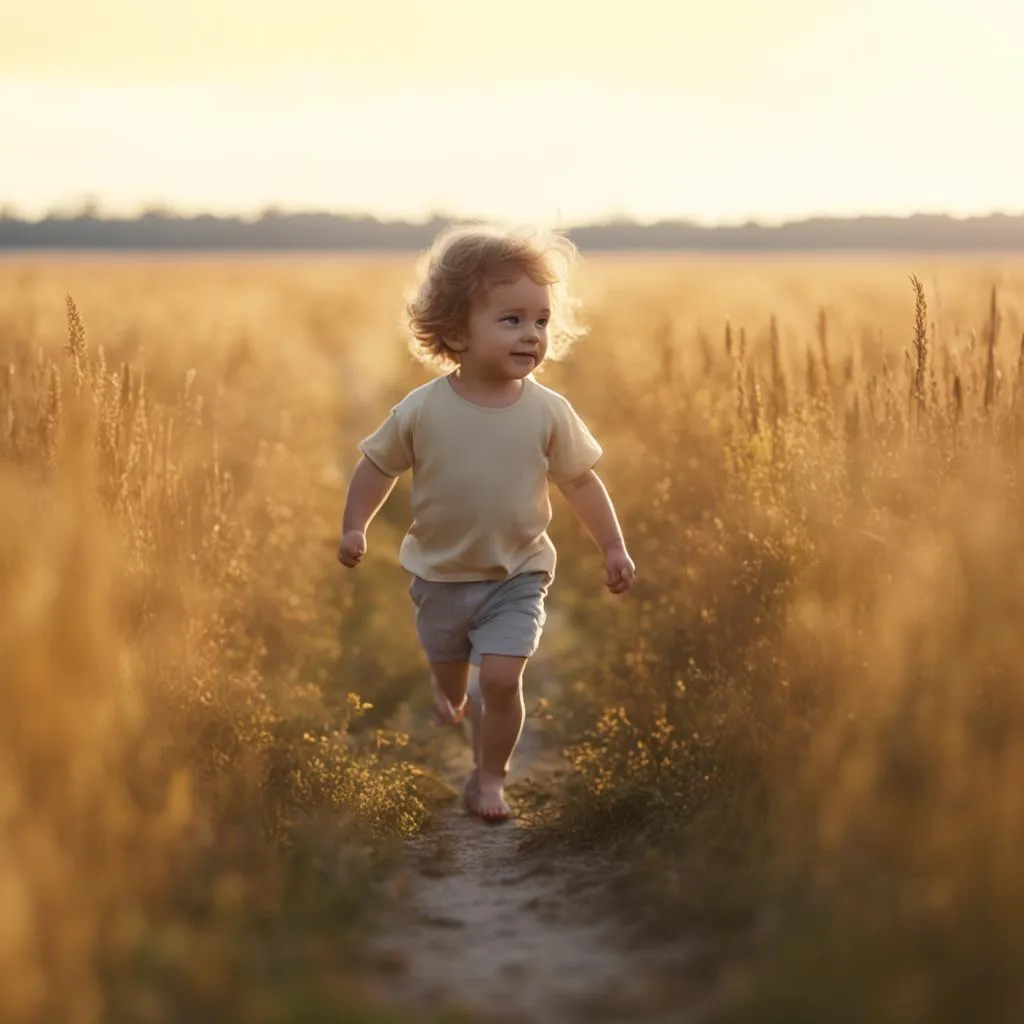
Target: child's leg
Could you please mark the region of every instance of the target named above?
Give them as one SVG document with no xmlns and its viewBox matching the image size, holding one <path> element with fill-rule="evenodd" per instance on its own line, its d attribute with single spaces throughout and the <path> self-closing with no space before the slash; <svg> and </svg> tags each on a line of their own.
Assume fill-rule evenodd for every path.
<svg viewBox="0 0 1024 1024">
<path fill-rule="evenodd" d="M 487 820 L 498 821 L 507 819 L 511 813 L 503 792 L 509 762 L 523 728 L 525 713 L 522 690 L 522 677 L 527 660 L 537 649 L 545 620 L 544 599 L 552 577 L 549 573 L 533 572 L 512 577 L 491 588 L 483 602 L 475 610 L 468 630 L 472 649 L 471 663 L 479 663 L 479 701 L 470 700 L 469 709 L 474 736 L 474 767 L 464 792 L 467 807 Z"/>
<path fill-rule="evenodd" d="M 460 599 L 461 585 L 429 582 L 414 576 L 408 590 L 416 609 L 415 618 L 418 635 L 430 666 L 436 716 L 441 724 L 453 724 L 461 721 L 464 714 L 470 646 L 468 635 L 468 617 Z"/>
<path fill-rule="evenodd" d="M 480 733 L 480 759 L 478 775 L 478 791 L 475 812 L 487 820 L 501 821 L 510 817 L 511 811 L 504 797 L 504 783 L 511 757 L 521 734 L 525 718 L 525 711 L 522 689 L 522 675 L 527 661 L 526 657 L 486 654 L 481 658 L 480 687 L 482 698 L 482 715 Z"/>
<path fill-rule="evenodd" d="M 467 699 L 467 686 L 469 665 L 468 660 L 430 660 L 430 666 L 435 693 L 434 698 L 435 712 L 439 721 L 443 724 L 457 724 L 464 717 Z"/>
</svg>

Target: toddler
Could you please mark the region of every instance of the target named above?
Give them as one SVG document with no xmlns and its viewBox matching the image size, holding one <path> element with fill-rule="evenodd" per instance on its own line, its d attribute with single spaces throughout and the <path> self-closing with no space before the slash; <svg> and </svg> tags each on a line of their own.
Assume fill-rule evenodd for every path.
<svg viewBox="0 0 1024 1024">
<path fill-rule="evenodd" d="M 413 351 L 443 373 L 407 394 L 359 448 L 362 457 L 350 478 L 338 557 L 344 566 L 356 568 L 367 552 L 366 530 L 402 472 L 412 469 L 413 521 L 400 546 L 400 563 L 412 576 L 410 588 L 418 636 L 430 665 L 436 714 L 442 722 L 456 723 L 469 713 L 475 765 L 462 790 L 465 808 L 487 821 L 503 821 L 512 815 L 504 795 L 504 781 L 525 720 L 521 681 L 527 660 L 537 649 L 545 619 L 544 600 L 555 575 L 556 553 L 547 531 L 552 516 L 547 481 L 557 484 L 604 556 L 607 588 L 617 595 L 631 588 L 636 574 L 608 493 L 594 469 L 603 451 L 567 400 L 533 378 L 545 358 L 561 358 L 580 333 L 566 283 L 576 252 L 567 238 L 481 227 L 445 230 L 425 257 L 419 286 L 407 305 Z M 466 697 L 471 666 L 478 672 L 479 702 Z"/>
</svg>

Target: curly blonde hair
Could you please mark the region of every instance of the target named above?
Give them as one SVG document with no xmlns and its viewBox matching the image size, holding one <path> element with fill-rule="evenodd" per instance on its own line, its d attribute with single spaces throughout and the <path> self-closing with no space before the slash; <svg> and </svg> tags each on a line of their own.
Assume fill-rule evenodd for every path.
<svg viewBox="0 0 1024 1024">
<path fill-rule="evenodd" d="M 570 290 L 570 279 L 579 255 L 573 243 L 559 234 L 530 229 L 507 230 L 488 225 L 454 226 L 442 231 L 420 262 L 417 285 L 407 299 L 406 312 L 411 351 L 422 362 L 440 371 L 458 364 L 458 356 L 445 342 L 457 338 L 467 329 L 471 305 L 493 285 L 514 279 L 524 272 L 537 284 L 549 285 L 552 290 L 552 310 L 548 330 L 548 359 L 562 359 L 585 330 L 579 318 L 579 303 Z"/>
</svg>

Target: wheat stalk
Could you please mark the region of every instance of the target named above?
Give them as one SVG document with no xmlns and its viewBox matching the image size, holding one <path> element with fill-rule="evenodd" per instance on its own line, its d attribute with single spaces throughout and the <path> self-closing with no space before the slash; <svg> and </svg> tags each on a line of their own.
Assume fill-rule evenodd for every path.
<svg viewBox="0 0 1024 1024">
<path fill-rule="evenodd" d="M 85 379 L 87 352 L 87 343 L 85 329 L 77 307 L 72 296 L 69 293 L 66 297 L 66 303 L 68 327 L 68 338 L 66 350 L 71 359 L 76 392 L 80 392 Z"/>
<path fill-rule="evenodd" d="M 56 463 L 60 429 L 62 418 L 62 389 L 60 371 L 56 364 L 51 362 L 50 366 L 45 438 L 45 447 L 48 461 L 52 467 Z"/>
<path fill-rule="evenodd" d="M 913 348 L 913 358 L 911 362 L 912 385 L 911 390 L 911 401 L 916 413 L 915 419 L 919 422 L 926 410 L 925 378 L 928 352 L 927 319 L 927 305 L 923 285 L 917 275 L 912 275 L 910 279 L 915 293 L 915 318 Z"/>
</svg>

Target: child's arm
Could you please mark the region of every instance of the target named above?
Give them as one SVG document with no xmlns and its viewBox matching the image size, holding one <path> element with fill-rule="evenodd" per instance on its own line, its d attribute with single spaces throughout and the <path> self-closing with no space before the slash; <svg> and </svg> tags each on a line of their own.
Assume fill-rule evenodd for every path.
<svg viewBox="0 0 1024 1024">
<path fill-rule="evenodd" d="M 606 582 L 610 591 L 616 594 L 623 593 L 631 587 L 635 578 L 635 566 L 627 551 L 624 539 L 611 500 L 603 483 L 595 471 L 591 470 L 581 476 L 560 485 L 560 489 L 579 519 L 604 555 L 606 566 Z"/>
<path fill-rule="evenodd" d="M 364 456 L 357 465 L 350 479 L 343 518 L 342 535 L 338 552 L 338 560 L 347 567 L 355 568 L 362 559 L 366 550 L 366 530 L 394 487 L 397 479 L 382 472 Z"/>
</svg>

